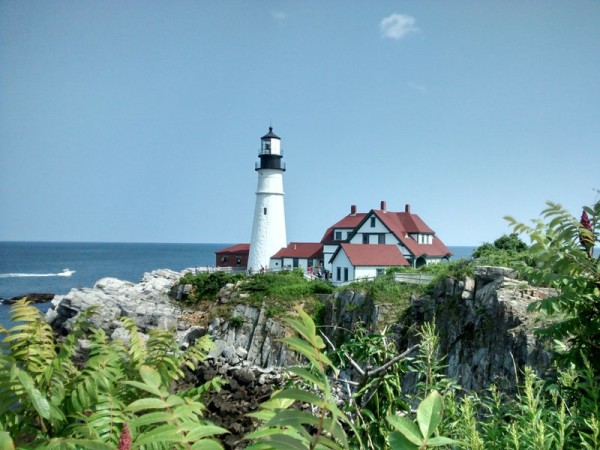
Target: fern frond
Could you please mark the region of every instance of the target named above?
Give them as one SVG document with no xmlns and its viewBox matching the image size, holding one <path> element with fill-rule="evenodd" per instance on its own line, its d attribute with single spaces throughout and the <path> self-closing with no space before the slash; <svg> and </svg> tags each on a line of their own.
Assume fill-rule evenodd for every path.
<svg viewBox="0 0 600 450">
<path fill-rule="evenodd" d="M 134 320 L 129 317 L 122 317 L 121 320 L 125 329 L 128 331 L 129 337 L 128 353 L 129 355 L 132 367 L 136 370 L 144 363 L 147 357 L 146 341 L 140 332 Z"/>
<path fill-rule="evenodd" d="M 167 330 L 159 330 L 155 329 L 149 331 L 149 338 L 146 344 L 147 348 L 147 357 L 144 363 L 156 369 L 165 385 L 169 385 L 173 382 L 184 376 L 178 355 L 180 354 L 174 334 Z"/>
<path fill-rule="evenodd" d="M 204 335 L 195 341 L 195 343 L 187 348 L 183 353 L 179 359 L 180 359 L 181 364 L 187 366 L 191 370 L 196 370 L 199 365 L 206 360 L 209 352 L 214 347 L 214 343 L 209 335 Z"/>
<path fill-rule="evenodd" d="M 92 409 L 81 411 L 75 415 L 77 422 L 68 430 L 68 434 L 83 439 L 99 440 L 116 448 L 120 436 L 122 424 L 128 421 L 128 417 L 125 411 L 125 406 L 119 398 L 108 393 L 101 393 L 98 398 Z"/>
<path fill-rule="evenodd" d="M 16 302 L 11 307 L 11 320 L 18 323 L 7 331 L 7 335 L 3 338 L 3 343 L 7 345 L 10 353 L 15 360 L 15 363 L 37 378 L 56 356 L 54 337 L 50 325 L 46 323 L 41 312 L 33 306 L 24 298 Z"/>
</svg>

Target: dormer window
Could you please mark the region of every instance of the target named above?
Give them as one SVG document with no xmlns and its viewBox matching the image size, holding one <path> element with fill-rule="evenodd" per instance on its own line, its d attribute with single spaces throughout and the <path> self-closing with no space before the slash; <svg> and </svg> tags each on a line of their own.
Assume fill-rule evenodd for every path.
<svg viewBox="0 0 600 450">
<path fill-rule="evenodd" d="M 342 231 L 335 231 L 335 235 L 334 236 L 335 240 L 342 240 Z"/>
</svg>

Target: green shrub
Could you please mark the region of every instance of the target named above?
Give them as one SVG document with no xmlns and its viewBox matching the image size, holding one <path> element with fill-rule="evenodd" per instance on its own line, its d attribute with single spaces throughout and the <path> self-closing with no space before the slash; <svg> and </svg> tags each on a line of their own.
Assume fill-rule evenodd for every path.
<svg viewBox="0 0 600 450">
<path fill-rule="evenodd" d="M 312 293 L 315 294 L 331 294 L 335 291 L 334 290 L 333 286 L 329 282 L 322 280 L 317 279 L 315 280 L 310 281 L 310 285 Z"/>
<path fill-rule="evenodd" d="M 472 255 L 478 265 L 485 265 L 507 267 L 518 269 L 522 268 L 533 263 L 532 256 L 527 245 L 519 237 L 517 233 L 510 233 L 512 234 L 502 236 L 495 240 L 493 244 L 485 243 L 475 249 Z"/>
<path fill-rule="evenodd" d="M 460 259 L 452 261 L 426 265 L 421 268 L 422 272 L 433 274 L 434 278 L 431 283 L 434 285 L 446 279 L 451 278 L 457 280 L 463 280 L 467 277 L 474 277 L 475 274 L 474 269 L 474 265 L 472 261 L 465 259 Z"/>
<path fill-rule="evenodd" d="M 201 300 L 215 300 L 216 296 L 223 286 L 229 283 L 234 283 L 246 277 L 242 274 L 235 274 L 221 271 L 207 273 L 203 272 L 198 274 L 188 273 L 181 278 L 178 284 L 183 285 L 187 284 L 192 285 L 192 292 L 185 301 L 189 303 L 194 303 Z"/>
<path fill-rule="evenodd" d="M 238 316 L 234 316 L 230 318 L 229 323 L 229 324 L 232 328 L 236 329 L 240 328 L 243 325 L 244 321 L 242 317 Z"/>
</svg>

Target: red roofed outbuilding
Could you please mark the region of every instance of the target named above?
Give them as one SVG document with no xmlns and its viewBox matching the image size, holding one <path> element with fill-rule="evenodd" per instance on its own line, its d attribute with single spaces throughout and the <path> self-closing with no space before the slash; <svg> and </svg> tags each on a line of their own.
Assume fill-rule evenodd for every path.
<svg viewBox="0 0 600 450">
<path fill-rule="evenodd" d="M 277 270 L 301 268 L 309 272 L 315 271 L 323 266 L 323 244 L 316 243 L 291 242 L 288 246 L 283 248 L 270 258 L 270 270 Z"/>
<path fill-rule="evenodd" d="M 215 252 L 216 258 L 216 267 L 230 267 L 239 270 L 246 270 L 248 259 L 250 244 L 245 243 L 241 243 L 220 250 Z"/>
</svg>

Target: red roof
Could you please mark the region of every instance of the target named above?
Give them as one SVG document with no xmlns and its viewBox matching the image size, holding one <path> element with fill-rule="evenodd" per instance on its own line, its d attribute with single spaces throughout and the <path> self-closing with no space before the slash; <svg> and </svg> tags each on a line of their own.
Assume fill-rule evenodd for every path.
<svg viewBox="0 0 600 450">
<path fill-rule="evenodd" d="M 337 242 L 334 238 L 334 231 L 341 229 L 353 229 L 366 217 L 367 213 L 358 213 L 354 214 L 350 214 L 346 216 L 342 219 L 327 229 L 320 242 L 326 244 Z"/>
<path fill-rule="evenodd" d="M 237 244 L 217 251 L 214 253 L 219 254 L 245 254 L 249 253 L 250 245 L 251 244 L 245 243 L 240 243 L 242 244 Z"/>
<path fill-rule="evenodd" d="M 381 210 L 371 210 L 374 214 L 396 237 L 415 257 L 426 256 L 435 256 L 442 257 L 448 255 L 452 255 L 450 251 L 440 239 L 435 236 L 435 232 L 428 226 L 424 222 L 418 215 L 407 212 L 385 212 Z M 428 234 L 434 235 L 432 244 L 420 244 L 411 237 L 405 235 L 413 233 Z"/>
<path fill-rule="evenodd" d="M 271 258 L 279 259 L 284 258 L 296 258 L 319 259 L 323 259 L 323 244 L 319 243 L 311 243 L 291 242 L 288 246 L 281 249 L 274 255 Z"/>
<path fill-rule="evenodd" d="M 342 243 L 340 247 L 345 252 L 353 266 L 409 266 L 409 263 L 400 251 L 397 245 L 391 244 L 358 244 Z M 332 256 L 332 260 L 336 256 L 339 250 Z"/>
</svg>

